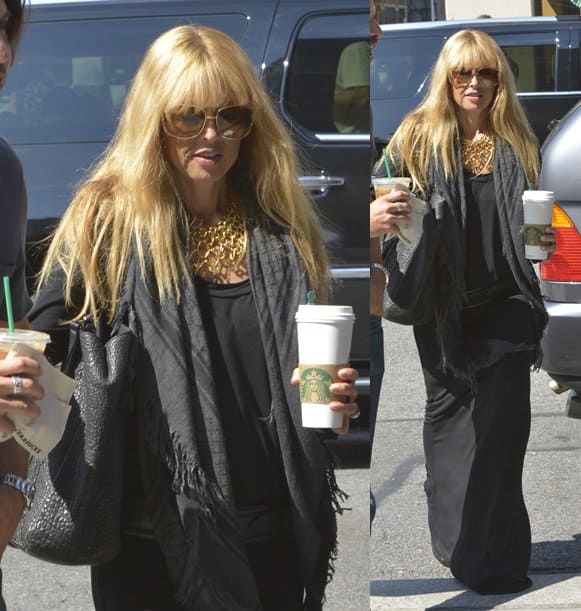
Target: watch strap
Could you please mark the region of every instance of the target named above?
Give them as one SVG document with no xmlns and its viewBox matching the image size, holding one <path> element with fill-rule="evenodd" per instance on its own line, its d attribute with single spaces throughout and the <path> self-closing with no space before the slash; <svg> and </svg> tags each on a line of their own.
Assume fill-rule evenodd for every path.
<svg viewBox="0 0 581 611">
<path fill-rule="evenodd" d="M 382 271 L 385 276 L 387 281 L 388 275 L 388 271 L 385 266 L 380 263 L 376 262 L 372 262 L 370 265 L 371 269 L 376 269 Z"/>
<path fill-rule="evenodd" d="M 30 505 L 34 496 L 34 486 L 31 481 L 15 474 L 0 474 L 0 485 L 3 485 L 11 487 L 19 491 L 24 497 L 26 501 L 26 507 L 27 509 Z"/>
</svg>

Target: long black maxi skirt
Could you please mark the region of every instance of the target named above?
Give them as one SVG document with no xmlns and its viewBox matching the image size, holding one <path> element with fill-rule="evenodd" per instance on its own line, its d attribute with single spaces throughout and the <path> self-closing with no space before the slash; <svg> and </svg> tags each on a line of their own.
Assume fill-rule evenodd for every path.
<svg viewBox="0 0 581 611">
<path fill-rule="evenodd" d="M 439 369 L 440 353 L 434 325 L 418 326 L 414 331 L 425 380 L 427 398 L 423 434 L 426 465 L 425 491 L 427 496 L 429 525 L 434 555 L 443 564 L 450 567 L 452 574 L 470 588 L 482 594 L 510 593 L 525 589 L 532 584 L 527 576 L 531 546 L 530 524 L 522 493 L 522 472 L 530 428 L 530 365 L 534 345 L 531 307 L 522 300 L 511 299 L 466 312 L 463 324 L 464 337 L 474 339 L 475 346 L 495 346 L 488 355 L 478 354 L 478 361 L 487 364 L 477 372 L 474 386 Z M 493 352 L 500 346 L 505 351 L 500 354 Z"/>
</svg>

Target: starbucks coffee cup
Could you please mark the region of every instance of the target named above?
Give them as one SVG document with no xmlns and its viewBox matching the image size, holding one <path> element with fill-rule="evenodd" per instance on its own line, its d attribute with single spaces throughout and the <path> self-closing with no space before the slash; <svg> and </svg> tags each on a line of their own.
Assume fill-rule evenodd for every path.
<svg viewBox="0 0 581 611">
<path fill-rule="evenodd" d="M 376 198 L 378 198 L 389 193 L 394 190 L 398 190 L 409 191 L 411 184 L 411 179 L 408 177 L 372 177 L 372 182 Z"/>
<path fill-rule="evenodd" d="M 0 330 L 0 360 L 5 359 L 15 346 L 21 345 L 25 345 L 31 348 L 38 353 L 43 353 L 47 345 L 50 341 L 50 334 L 27 329 L 17 329 L 11 330 L 4 328 Z M 0 443 L 9 439 L 15 434 L 7 434 L 0 432 Z M 0 411 L 0 417 L 6 414 L 2 411 Z"/>
<path fill-rule="evenodd" d="M 411 209 L 411 213 L 408 221 L 396 221 L 399 231 L 398 237 L 410 245 L 415 246 L 419 241 L 422 234 L 423 218 L 426 212 L 427 208 L 426 202 L 412 195 L 409 197 L 409 205 Z M 393 177 L 389 178 L 381 177 L 372 177 L 372 181 L 376 198 L 385 195 L 394 190 L 410 191 L 412 180 L 408 177 Z"/>
<path fill-rule="evenodd" d="M 546 260 L 549 254 L 541 248 L 541 238 L 545 233 L 546 228 L 550 227 L 552 218 L 553 206 L 555 199 L 554 193 L 550 191 L 532 190 L 527 190 L 522 193 L 524 220 L 523 235 L 525 247 L 525 257 L 529 259 L 538 260 Z"/>
<path fill-rule="evenodd" d="M 41 353 L 44 353 L 46 346 L 50 341 L 50 335 L 46 333 L 27 329 L 15 329 L 11 331 L 8 329 L 0 329 L 0 359 L 4 359 L 16 344 L 24 344 Z"/>
<path fill-rule="evenodd" d="M 335 399 L 329 388 L 335 381 L 340 381 L 336 373 L 342 368 L 348 366 L 353 327 L 355 316 L 351 306 L 328 305 L 300 305 L 296 315 L 298 339 L 301 407 L 303 428 L 340 428 L 343 423 L 343 414 L 330 410 L 329 403 Z"/>
<path fill-rule="evenodd" d="M 27 336 L 28 344 L 21 338 L 19 343 L 13 344 L 5 358 L 11 358 L 17 355 L 24 355 L 37 361 L 41 368 L 43 374 L 37 379 L 44 389 L 44 398 L 35 401 L 40 409 L 40 416 L 31 422 L 22 414 L 11 414 L 10 418 L 15 426 L 15 431 L 9 436 L 4 435 L 0 442 L 12 437 L 19 445 L 36 458 L 43 460 L 59 441 L 65 429 L 70 410 L 70 399 L 74 390 L 75 381 L 65 375 L 57 368 L 51 365 L 42 353 L 46 344 L 45 340 L 50 340 L 50 335 L 40 333 L 35 337 L 31 333 Z"/>
</svg>

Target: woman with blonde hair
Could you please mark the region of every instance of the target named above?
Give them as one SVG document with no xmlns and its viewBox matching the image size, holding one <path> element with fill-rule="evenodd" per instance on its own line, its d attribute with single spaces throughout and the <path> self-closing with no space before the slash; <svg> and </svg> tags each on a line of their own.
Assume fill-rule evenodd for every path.
<svg viewBox="0 0 581 611">
<path fill-rule="evenodd" d="M 491 37 L 479 31 L 463 30 L 452 36 L 444 46 L 434 66 L 429 90 L 423 102 L 404 119 L 387 148 L 395 170 L 411 176 L 415 188 L 429 203 L 421 241 L 414 252 L 394 236 L 384 248 L 385 264 L 390 270 L 388 291 L 400 300 L 399 305 L 417 313 L 413 330 L 424 374 L 427 398 L 423 433 L 427 476 L 425 485 L 433 553 L 464 584 L 482 594 L 514 592 L 531 586 L 527 574 L 531 544 L 530 525 L 522 493 L 522 472 L 530 425 L 530 368 L 540 364 L 540 340 L 547 319 L 533 265 L 525 257 L 521 228 L 523 221 L 521 193 L 538 179 L 538 144 L 518 101 L 514 79 L 505 55 Z M 551 253 L 555 247 L 553 231 L 548 229 L 543 248 Z M 393 193 L 405 208 L 408 195 Z M 410 265 L 404 274 L 404 257 Z"/>
<path fill-rule="evenodd" d="M 202 26 L 179 26 L 161 35 L 149 48 L 133 80 L 116 133 L 105 154 L 78 191 L 55 232 L 44 265 L 32 318 L 35 327 L 52 331 L 54 357 L 58 362 L 66 351 L 66 328 L 58 322 L 91 315 L 95 320 L 113 321 L 124 299 L 130 304 L 130 322 L 139 342 L 135 386 L 135 422 L 130 425 L 125 481 L 122 550 L 112 562 L 92 569 L 93 596 L 97 610 L 250 609 L 320 609 L 336 551 L 336 513 L 340 499 L 325 446 L 319 434 L 301 427 L 298 394 L 291 379 L 297 360 L 294 314 L 310 288 L 324 302 L 328 289 L 328 263 L 317 217 L 297 181 L 299 173 L 292 142 L 242 49 L 224 33 Z M 355 371 L 347 367 L 338 372 L 343 381 L 330 387 L 336 397 L 330 407 L 344 414 L 344 433 L 351 416 L 357 416 Z"/>
</svg>

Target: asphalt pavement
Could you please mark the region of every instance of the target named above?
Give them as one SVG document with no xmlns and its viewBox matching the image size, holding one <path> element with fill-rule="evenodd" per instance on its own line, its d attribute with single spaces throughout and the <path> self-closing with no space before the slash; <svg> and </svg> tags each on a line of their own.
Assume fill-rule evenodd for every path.
<svg viewBox="0 0 581 611">
<path fill-rule="evenodd" d="M 544 372 L 532 373 L 532 430 L 525 464 L 524 493 L 532 525 L 533 544 L 530 574 L 534 588 L 524 593 L 508 596 L 480 596 L 466 590 L 432 557 L 427 524 L 427 513 L 423 486 L 425 472 L 421 438 L 424 395 L 423 382 L 410 328 L 388 323 L 385 327 L 386 374 L 382 390 L 372 462 L 371 479 L 378 506 L 372 532 L 370 557 L 371 609 L 511 609 L 534 610 L 581 609 L 581 420 L 568 419 L 564 414 L 566 395 L 555 395 L 548 387 L 548 377 Z"/>
<path fill-rule="evenodd" d="M 324 610 L 333 611 L 364 611 L 369 609 L 369 471 L 365 469 L 337 470 L 338 485 L 351 496 L 343 505 L 343 514 L 338 517 L 339 537 L 338 554 L 334 579 L 327 589 L 327 603 Z M 51 564 L 34 559 L 16 550 L 8 549 L 2 561 L 4 592 L 9 611 L 91 611 L 93 607 L 90 592 L 89 568 L 85 567 L 67 567 Z"/>
<path fill-rule="evenodd" d="M 386 372 L 380 405 L 372 463 L 371 478 L 378 506 L 370 544 L 369 540 L 368 505 L 369 472 L 364 469 L 338 470 L 338 483 L 350 496 L 339 519 L 339 552 L 334 579 L 327 589 L 328 599 L 325 610 L 337 611 L 448 609 L 516 609 L 528 611 L 581 610 L 581 425 L 581 420 L 568 419 L 564 414 L 566 396 L 554 394 L 548 387 L 548 377 L 542 372 L 532 374 L 532 431 L 525 464 L 524 491 L 532 525 L 533 545 L 530 574 L 534 587 L 524 593 L 508 596 L 480 596 L 466 590 L 431 556 L 423 484 L 425 474 L 421 438 L 424 392 L 420 369 L 409 328 L 388 324 L 385 329 L 386 345 Z M 56 566 L 35 560 L 9 549 L 3 561 L 5 592 L 9 611 L 88 611 L 92 610 L 88 569 Z"/>
</svg>

